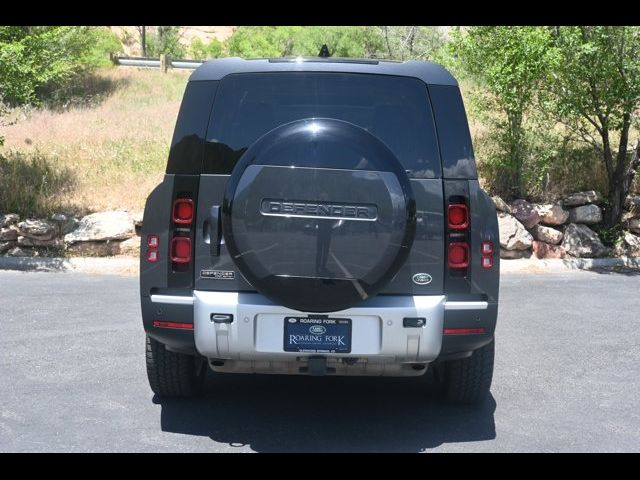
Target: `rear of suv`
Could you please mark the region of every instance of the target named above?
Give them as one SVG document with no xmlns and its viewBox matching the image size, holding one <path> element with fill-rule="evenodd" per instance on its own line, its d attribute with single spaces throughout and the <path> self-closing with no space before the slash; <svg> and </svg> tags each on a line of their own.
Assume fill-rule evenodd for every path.
<svg viewBox="0 0 640 480">
<path fill-rule="evenodd" d="M 246 60 L 229 58 L 206 62 L 190 76 L 178 116 L 164 180 L 148 197 L 143 220 L 140 283 L 143 322 L 147 337 L 147 371 L 152 391 L 161 396 L 187 396 L 196 394 L 208 367 L 216 372 L 335 375 L 422 376 L 431 367 L 448 401 L 475 404 L 486 398 L 492 380 L 499 283 L 499 240 L 495 205 L 479 185 L 467 120 L 457 81 L 443 68 L 433 63 L 335 59 Z"/>
</svg>

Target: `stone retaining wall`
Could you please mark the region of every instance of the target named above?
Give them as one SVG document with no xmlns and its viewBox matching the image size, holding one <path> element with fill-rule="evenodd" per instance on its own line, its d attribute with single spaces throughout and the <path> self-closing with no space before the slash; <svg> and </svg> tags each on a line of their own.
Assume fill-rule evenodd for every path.
<svg viewBox="0 0 640 480">
<path fill-rule="evenodd" d="M 631 196 L 627 198 L 623 220 L 624 233 L 621 240 L 613 248 L 605 247 L 595 230 L 603 221 L 602 205 L 604 197 L 594 190 L 574 193 L 556 204 L 534 204 L 520 198 L 508 204 L 499 197 L 493 197 L 498 213 L 500 234 L 501 258 L 507 259 L 536 257 L 541 258 L 564 258 L 568 256 L 580 258 L 596 258 L 608 256 L 640 256 L 640 196 Z"/>
<path fill-rule="evenodd" d="M 79 219 L 63 214 L 54 214 L 50 219 L 29 219 L 21 220 L 17 214 L 8 214 L 0 215 L 0 254 L 7 256 L 104 256 L 123 255 L 138 256 L 140 241 L 139 235 L 142 223 L 142 213 L 130 213 L 126 211 L 108 211 L 91 214 Z"/>
</svg>

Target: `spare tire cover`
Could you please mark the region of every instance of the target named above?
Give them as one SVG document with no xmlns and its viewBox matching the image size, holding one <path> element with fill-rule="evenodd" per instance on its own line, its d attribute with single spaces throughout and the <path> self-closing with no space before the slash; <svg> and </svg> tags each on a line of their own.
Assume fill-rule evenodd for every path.
<svg viewBox="0 0 640 480">
<path fill-rule="evenodd" d="M 222 209 L 222 231 L 228 251 L 242 274 L 258 291 L 277 304 L 305 312 L 328 312 L 347 309 L 375 295 L 393 278 L 408 256 L 415 233 L 415 202 L 409 180 L 399 161 L 384 143 L 366 130 L 345 121 L 315 118 L 300 120 L 280 126 L 264 135 L 248 148 L 236 165 L 227 183 Z"/>
</svg>

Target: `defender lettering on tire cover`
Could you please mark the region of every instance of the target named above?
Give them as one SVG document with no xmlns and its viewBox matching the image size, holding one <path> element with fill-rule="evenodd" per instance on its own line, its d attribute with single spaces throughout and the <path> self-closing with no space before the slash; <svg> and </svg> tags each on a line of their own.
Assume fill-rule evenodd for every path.
<svg viewBox="0 0 640 480">
<path fill-rule="evenodd" d="M 281 215 L 294 217 L 307 218 L 321 217 L 326 218 L 353 220 L 375 221 L 377 218 L 377 207 L 374 205 L 352 205 L 321 203 L 310 203 L 299 201 L 288 202 L 283 200 L 263 199 L 261 206 L 261 211 L 263 215 Z"/>
</svg>

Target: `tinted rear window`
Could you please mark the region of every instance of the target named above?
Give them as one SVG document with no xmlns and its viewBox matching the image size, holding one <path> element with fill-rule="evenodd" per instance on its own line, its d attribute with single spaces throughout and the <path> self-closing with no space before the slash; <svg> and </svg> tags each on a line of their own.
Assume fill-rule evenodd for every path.
<svg viewBox="0 0 640 480">
<path fill-rule="evenodd" d="M 429 90 L 437 124 L 440 150 L 445 178 L 453 178 L 468 179 L 477 178 L 475 159 L 465 110 L 459 88 L 450 86 L 430 85 Z"/>
<path fill-rule="evenodd" d="M 206 131 L 209 118 L 218 83 L 218 81 L 205 81 L 201 82 L 188 82 L 182 101 L 177 119 L 169 155 L 166 172 L 173 174 L 196 174 L 200 172 L 204 152 Z"/>
<path fill-rule="evenodd" d="M 261 136 L 280 125 L 304 118 L 332 118 L 350 122 L 367 130 L 382 140 L 394 153 L 413 178 L 436 178 L 442 175 L 433 118 L 425 84 L 416 78 L 374 75 L 332 73 L 262 73 L 230 75 L 220 82 L 207 132 L 207 144 L 202 173 L 229 174 L 244 151 Z"/>
</svg>

